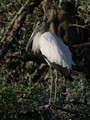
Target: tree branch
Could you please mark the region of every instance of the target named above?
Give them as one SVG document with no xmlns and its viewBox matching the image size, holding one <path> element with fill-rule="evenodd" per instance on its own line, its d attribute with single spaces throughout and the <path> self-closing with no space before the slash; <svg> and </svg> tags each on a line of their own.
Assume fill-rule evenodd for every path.
<svg viewBox="0 0 90 120">
<path fill-rule="evenodd" d="M 11 45 L 15 39 L 17 35 L 19 30 L 20 30 L 21 26 L 25 20 L 27 14 L 30 13 L 30 15 L 33 11 L 35 7 L 36 7 L 40 4 L 42 0 L 36 0 L 38 1 L 34 0 L 30 1 L 31 0 L 26 0 L 25 4 L 24 4 L 13 19 L 7 29 L 4 35 L 4 36 L 1 41 L 0 44 L 4 44 L 2 45 L 2 49 L 0 51 L 0 59 L 2 59 L 8 51 L 9 50 Z"/>
<path fill-rule="evenodd" d="M 86 42 L 88 43 L 76 44 L 78 45 L 71 45 L 76 48 L 85 47 L 89 47 L 90 46 L 90 42 Z"/>
<path fill-rule="evenodd" d="M 26 55 L 20 56 L 21 55 L 13 56 L 8 56 L 8 58 L 13 59 L 18 59 L 22 61 L 26 61 L 24 62 L 28 61 L 32 61 L 38 63 L 36 64 L 46 63 L 45 58 L 44 60 L 43 56 L 39 55 L 27 54 Z"/>
</svg>

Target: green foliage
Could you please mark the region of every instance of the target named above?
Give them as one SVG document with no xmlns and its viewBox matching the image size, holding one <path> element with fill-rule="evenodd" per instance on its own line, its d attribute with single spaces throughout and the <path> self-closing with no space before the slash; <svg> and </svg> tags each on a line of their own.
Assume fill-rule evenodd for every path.
<svg viewBox="0 0 90 120">
<path fill-rule="evenodd" d="M 17 119 L 19 114 L 21 113 L 19 112 L 24 112 L 26 111 L 35 109 L 37 107 L 42 105 L 46 103 L 46 101 L 45 97 L 46 97 L 44 92 L 46 91 L 46 93 L 50 92 L 46 89 L 45 91 L 44 88 L 43 84 L 33 84 L 31 81 L 29 86 L 28 84 L 28 86 L 16 83 L 12 84 L 14 85 L 8 84 L 6 83 L 6 79 L 1 79 L 0 82 L 0 119 L 2 120 L 6 119 L 9 120 L 13 119 Z M 43 98 L 44 100 L 42 101 Z M 43 97 L 44 95 L 44 98 Z"/>
<path fill-rule="evenodd" d="M 78 102 L 85 103 L 86 98 L 87 100 L 88 92 L 88 84 L 87 80 L 85 76 L 80 75 L 75 77 L 73 82 L 69 84 L 69 89 L 71 94 L 68 95 L 71 96 L 78 100 Z M 76 97 L 75 95 L 76 93 Z M 70 86 L 70 84 L 71 84 L 71 85 Z M 73 91 L 73 92 L 72 93 L 72 91 Z"/>
<path fill-rule="evenodd" d="M 2 118 L 1 120 L 7 119 L 9 120 L 13 119 L 17 119 L 19 114 L 22 112 L 26 112 L 27 111 L 36 109 L 36 108 L 41 106 L 47 104 L 49 99 L 49 87 L 50 81 L 46 81 L 44 84 L 40 83 L 36 83 L 34 84 L 33 82 L 29 81 L 31 83 L 28 85 L 26 85 L 15 82 L 11 85 L 12 84 L 7 84 L 6 79 L 1 79 L 0 82 L 0 117 Z M 58 77 L 59 81 L 58 88 L 58 93 L 61 93 L 57 95 L 58 97 L 58 103 L 61 98 L 62 101 L 62 88 L 64 87 L 68 88 L 67 101 L 70 102 L 71 100 L 75 99 L 79 102 L 83 104 L 87 101 L 88 104 L 88 90 L 86 77 L 79 75 L 79 76 L 74 78 L 74 81 L 69 83 L 65 86 L 59 82 L 61 82 L 60 77 L 60 76 Z M 77 110 L 82 111 L 86 110 L 85 113 L 88 114 L 88 106 L 84 105 L 84 106 L 81 105 L 79 109 L 77 104 Z M 75 106 L 72 107 L 72 103 L 71 106 L 69 103 L 68 107 L 70 107 L 67 109 L 75 109 Z M 52 98 L 54 97 L 54 87 L 53 89 L 53 93 Z M 71 116 L 73 117 L 77 120 L 80 118 L 77 119 L 76 116 Z M 80 120 L 83 118 L 81 116 L 81 118 Z M 70 101 L 68 101 L 69 99 Z"/>
<path fill-rule="evenodd" d="M 34 84 L 31 80 L 33 77 L 34 72 L 38 67 L 39 66 L 31 62 L 26 62 L 19 59 L 11 59 L 7 56 L 11 56 L 13 55 L 17 56 L 26 54 L 25 48 L 27 42 L 34 27 L 34 26 L 38 19 L 42 19 L 37 15 L 36 17 L 37 11 L 37 9 L 35 9 L 33 15 L 27 15 L 26 19 L 23 25 L 20 30 L 16 39 L 8 53 L 2 61 L 0 61 L 0 120 L 14 120 L 18 119 L 18 115 L 22 112 L 26 112 L 30 110 L 34 110 L 39 106 L 47 104 L 49 99 L 49 92 L 50 78 L 48 72 L 47 75 L 48 77 L 41 83 L 36 83 Z M 88 81 L 85 76 L 80 75 L 75 77 L 73 82 L 66 85 L 62 83 L 60 76 L 58 77 L 59 81 L 58 92 L 58 102 L 62 101 L 62 92 L 65 87 L 68 89 L 68 93 L 66 97 L 66 101 L 69 102 L 74 99 L 83 104 L 85 104 L 85 107 L 84 105 L 78 106 L 80 105 L 67 105 L 67 109 L 72 109 L 70 110 L 77 109 L 79 112 L 79 108 L 81 108 L 80 112 L 85 110 L 88 115 L 88 108 L 87 104 L 89 104 L 89 98 L 88 91 L 89 93 L 88 86 Z M 0 41 L 4 35 L 5 31 L 12 20 L 22 5 L 25 1 L 26 0 L 0 0 Z M 82 120 L 84 116 L 76 118 L 78 117 L 77 116 L 64 113 L 60 113 L 61 111 L 58 114 L 58 118 L 63 119 L 68 116 L 68 119 L 77 120 Z M 80 3 L 85 9 L 87 5 L 88 7 L 89 5 L 89 1 L 81 0 Z M 32 118 L 33 120 L 37 120 L 38 116 L 39 115 L 35 113 Z M 57 0 L 55 4 L 57 8 L 59 1 Z M 50 115 L 55 113 L 50 111 L 49 113 L 49 117 L 50 119 Z M 52 97 L 54 97 L 54 90 L 53 88 L 53 93 Z M 62 115 L 67 115 L 63 118 L 62 117 Z M 26 119 L 24 118 L 20 118 L 19 120 L 22 119 Z M 40 119 L 39 120 L 42 118 L 39 114 Z M 28 65 L 25 64 L 29 63 L 28 64 Z M 28 117 L 31 118 L 31 116 Z"/>
</svg>

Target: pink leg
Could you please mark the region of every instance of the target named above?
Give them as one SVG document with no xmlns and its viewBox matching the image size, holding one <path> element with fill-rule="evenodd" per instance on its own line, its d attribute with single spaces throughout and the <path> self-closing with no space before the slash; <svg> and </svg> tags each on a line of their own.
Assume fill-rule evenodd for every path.
<svg viewBox="0 0 90 120">
<path fill-rule="evenodd" d="M 49 99 L 49 103 L 46 105 L 39 107 L 40 109 L 44 109 L 44 111 L 50 107 L 51 105 L 51 101 Z"/>
<path fill-rule="evenodd" d="M 51 85 L 50 92 L 50 96 L 49 103 L 46 105 L 40 107 L 41 109 L 45 108 L 45 110 L 51 106 L 51 103 L 52 91 L 53 80 L 52 69 L 50 65 L 50 67 L 51 79 Z"/>
</svg>

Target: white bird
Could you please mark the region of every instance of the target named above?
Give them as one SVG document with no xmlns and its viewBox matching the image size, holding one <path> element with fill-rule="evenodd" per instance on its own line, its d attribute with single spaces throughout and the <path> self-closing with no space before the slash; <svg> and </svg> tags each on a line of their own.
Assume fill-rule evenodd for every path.
<svg viewBox="0 0 90 120">
<path fill-rule="evenodd" d="M 41 51 L 42 54 L 45 59 L 49 65 L 50 67 L 51 77 L 51 81 L 50 98 L 49 103 L 46 107 L 50 105 L 51 103 L 52 88 L 53 80 L 52 71 L 51 69 L 52 67 L 56 69 L 56 74 L 55 91 L 55 103 L 56 101 L 57 82 L 57 71 L 58 71 L 67 79 L 72 80 L 72 78 L 70 74 L 69 70 L 72 70 L 72 65 L 75 65 L 74 61 L 72 59 L 72 54 L 65 44 L 53 33 L 49 32 L 45 32 L 47 31 L 47 23 L 44 21 L 39 21 L 36 25 L 36 26 L 28 42 L 26 48 L 26 52 L 29 46 L 33 39 L 32 51 L 37 52 Z"/>
</svg>

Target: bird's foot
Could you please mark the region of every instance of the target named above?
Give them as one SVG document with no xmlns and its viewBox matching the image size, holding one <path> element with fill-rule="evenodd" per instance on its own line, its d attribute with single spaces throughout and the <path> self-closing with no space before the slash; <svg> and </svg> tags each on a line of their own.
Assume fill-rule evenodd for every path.
<svg viewBox="0 0 90 120">
<path fill-rule="evenodd" d="M 51 103 L 50 101 L 47 105 L 44 105 L 38 108 L 41 110 L 47 111 L 45 110 L 50 109 L 52 109 L 50 108 L 55 109 L 56 109 L 56 102 L 52 104 Z"/>
<path fill-rule="evenodd" d="M 47 103 L 49 104 L 39 107 L 39 109 L 44 109 L 44 111 L 51 107 L 51 102 Z"/>
</svg>

